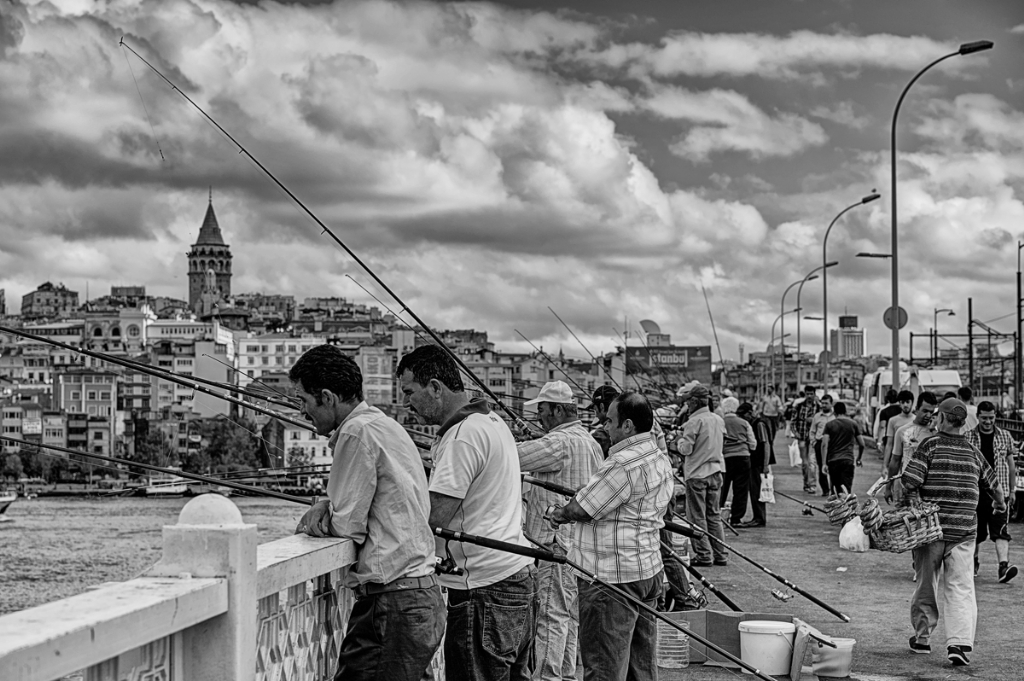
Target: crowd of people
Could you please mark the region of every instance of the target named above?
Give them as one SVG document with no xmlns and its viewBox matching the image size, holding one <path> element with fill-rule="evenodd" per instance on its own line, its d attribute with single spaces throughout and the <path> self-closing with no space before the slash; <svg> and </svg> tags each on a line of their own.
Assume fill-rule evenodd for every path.
<svg viewBox="0 0 1024 681">
<path fill-rule="evenodd" d="M 679 409 L 662 425 L 645 395 L 602 386 L 591 397 L 596 421 L 585 426 L 571 388 L 561 381 L 548 382 L 526 406 L 535 409 L 543 434 L 520 439 L 483 399 L 469 397 L 451 355 L 436 346 L 419 347 L 401 359 L 396 373 L 406 406 L 424 423 L 438 426 L 436 442 L 422 453 L 402 426 L 362 399 L 362 376 L 354 361 L 333 345 L 309 349 L 289 371 L 303 413 L 334 449 L 325 499 L 313 505 L 297 525 L 296 532 L 353 539 L 357 560 L 344 575 L 356 598 L 339 653 L 337 679 L 421 679 L 442 642 L 446 677 L 453 679 L 575 679 L 580 664 L 586 681 L 656 679 L 656 621 L 622 594 L 655 609 L 682 609 L 705 606 L 682 567 L 728 566 L 722 527 L 763 528 L 768 522 L 760 485 L 775 460 L 773 444 L 787 413 L 772 390 L 754 405 L 726 395 L 717 406 L 709 388 L 694 381 L 678 390 Z M 897 394 L 879 417 L 887 468 L 896 480 L 885 492 L 890 498 L 938 502 L 945 535 L 942 541 L 913 551 L 917 585 L 912 606 L 912 651 L 927 652 L 943 598 L 949 660 L 965 665 L 972 647 L 976 615 L 970 567 L 986 537 L 995 541 L 1001 581 L 1010 581 L 1018 570 L 1009 563 L 1007 502 L 1015 480 L 1011 442 L 995 424 L 988 402 L 977 405 L 976 427 L 963 435 L 970 414 L 963 402 L 922 394 L 915 405 Z M 851 489 L 864 444 L 863 429 L 846 414 L 845 404 L 808 388 L 788 424 L 804 456 L 803 478 L 808 492 L 835 493 Z M 597 579 L 584 578 L 572 566 L 435 535 L 435 527 L 550 552 Z M 666 535 L 663 525 L 677 513 L 698 530 L 690 540 Z M 543 484 L 577 491 L 569 498 L 545 488 Z M 983 517 L 981 533 L 975 530 L 975 515 Z M 542 484 L 524 484 L 524 473 Z"/>
</svg>

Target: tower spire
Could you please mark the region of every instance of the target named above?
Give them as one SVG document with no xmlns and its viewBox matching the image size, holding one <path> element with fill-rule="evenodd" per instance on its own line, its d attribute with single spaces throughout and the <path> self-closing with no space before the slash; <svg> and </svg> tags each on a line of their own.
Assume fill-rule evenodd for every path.
<svg viewBox="0 0 1024 681">
<path fill-rule="evenodd" d="M 212 185 L 210 185 L 209 188 L 209 204 L 212 205 Z"/>
</svg>

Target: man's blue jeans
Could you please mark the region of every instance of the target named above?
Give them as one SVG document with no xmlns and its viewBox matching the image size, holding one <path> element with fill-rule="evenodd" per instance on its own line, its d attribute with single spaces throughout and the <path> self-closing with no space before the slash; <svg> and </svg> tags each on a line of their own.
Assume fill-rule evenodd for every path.
<svg viewBox="0 0 1024 681">
<path fill-rule="evenodd" d="M 389 592 L 358 598 L 355 602 L 341 646 L 338 669 L 334 678 L 339 681 L 419 681 L 441 642 L 445 628 L 444 605 L 439 586 Z"/>
<path fill-rule="evenodd" d="M 568 565 L 543 560 L 538 567 L 537 577 L 538 599 L 537 632 L 535 648 L 536 665 L 534 675 L 535 681 L 576 681 L 578 614 L 576 575 Z M 543 547 L 560 556 L 565 556 L 565 551 L 556 541 Z"/>
<path fill-rule="evenodd" d="M 686 480 L 686 505 L 687 521 L 720 540 L 724 540 L 724 531 L 720 513 L 720 500 L 723 476 L 720 472 L 703 478 L 690 478 Z M 727 553 L 720 543 L 711 541 L 706 537 L 702 536 L 691 539 L 694 550 L 694 559 L 703 562 L 711 560 L 713 555 L 715 560 L 721 562 L 727 561 Z"/>
<path fill-rule="evenodd" d="M 579 578 L 579 594 L 580 631 L 585 633 L 580 638 L 580 647 L 584 669 L 584 681 L 656 681 L 658 677 L 656 665 L 657 627 L 654 617 L 606 587 Z M 648 579 L 614 585 L 639 599 L 654 608 L 662 589 L 664 574 L 660 572 Z"/>
<path fill-rule="evenodd" d="M 449 589 L 447 629 L 444 646 L 446 679 L 450 681 L 473 680 L 528 681 L 532 676 L 534 664 L 534 641 L 536 633 L 536 568 L 530 565 L 510 577 L 488 586 L 467 590 Z"/>
</svg>

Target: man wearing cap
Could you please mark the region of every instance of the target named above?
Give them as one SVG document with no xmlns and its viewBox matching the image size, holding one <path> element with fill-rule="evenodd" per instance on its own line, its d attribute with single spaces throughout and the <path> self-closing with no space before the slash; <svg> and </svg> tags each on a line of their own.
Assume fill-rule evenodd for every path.
<svg viewBox="0 0 1024 681">
<path fill-rule="evenodd" d="M 602 448 L 581 423 L 571 388 L 561 380 L 545 383 L 536 398 L 525 403 L 526 408 L 536 405 L 538 418 L 546 434 L 538 439 L 517 443 L 520 468 L 540 479 L 574 489 L 582 487 L 591 477 L 603 460 Z M 576 578 L 568 566 L 541 560 L 537 573 L 538 607 L 534 678 L 553 681 L 576 678 L 578 611 Z M 527 484 L 524 493 L 526 534 L 531 540 L 558 555 L 566 555 L 569 547 L 571 529 L 567 526 L 554 530 L 542 515 L 549 506 L 564 503 L 563 497 L 536 485 Z"/>
<path fill-rule="evenodd" d="M 724 533 L 720 513 L 720 500 L 725 464 L 723 453 L 725 426 L 724 420 L 707 409 L 710 396 L 708 388 L 702 385 L 696 385 L 688 392 L 686 404 L 689 416 L 677 441 L 677 448 L 684 461 L 683 470 L 686 487 L 687 521 L 723 541 Z M 695 555 L 693 566 L 727 565 L 727 554 L 718 542 L 712 543 L 705 535 L 692 539 Z"/>
<path fill-rule="evenodd" d="M 967 405 L 955 398 L 947 398 L 940 404 L 936 423 L 938 434 L 921 442 L 903 472 L 904 493 L 910 503 L 921 501 L 937 504 L 943 538 L 913 550 L 917 586 L 911 602 L 911 620 L 916 634 L 909 639 L 911 652 L 931 653 L 930 639 L 939 617 L 936 592 L 941 582 L 944 624 L 948 660 L 955 666 L 967 665 L 974 641 L 977 621 L 974 578 L 972 568 L 977 527 L 977 506 L 982 491 L 991 498 L 994 513 L 1005 512 L 1004 496 L 993 471 L 983 457 L 959 432 L 968 417 Z"/>
<path fill-rule="evenodd" d="M 590 432 L 591 436 L 597 441 L 601 448 L 603 457 L 607 457 L 611 444 L 606 428 L 609 407 L 612 401 L 619 395 L 619 391 L 612 386 L 602 385 L 595 390 L 592 397 L 592 406 L 594 411 L 595 419 Z"/>
<path fill-rule="evenodd" d="M 996 426 L 996 407 L 991 401 L 981 401 L 977 406 L 976 416 L 978 423 L 977 427 L 966 432 L 967 440 L 982 453 L 987 463 L 992 466 L 1004 495 L 1007 507 L 1015 495 L 1016 471 L 1014 456 L 1016 446 L 1009 432 Z M 976 577 L 980 569 L 979 550 L 986 540 L 991 538 L 995 545 L 998 564 L 998 581 L 1003 584 L 1010 581 L 1018 574 L 1018 568 L 1009 563 L 1009 542 L 1013 539 L 1008 531 L 1009 511 L 996 514 L 988 499 L 981 498 L 978 507 L 978 532 L 975 549 L 974 572 Z"/>
</svg>

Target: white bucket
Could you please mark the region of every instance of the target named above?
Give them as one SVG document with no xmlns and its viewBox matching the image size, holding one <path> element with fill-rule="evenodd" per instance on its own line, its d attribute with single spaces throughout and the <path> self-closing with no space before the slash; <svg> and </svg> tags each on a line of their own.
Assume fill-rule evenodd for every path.
<svg viewBox="0 0 1024 681">
<path fill-rule="evenodd" d="M 836 645 L 834 649 L 817 641 L 812 642 L 812 659 L 813 673 L 819 676 L 842 678 L 848 677 L 851 673 L 852 657 L 855 639 L 845 638 L 829 638 Z"/>
<path fill-rule="evenodd" d="M 791 622 L 751 620 L 739 623 L 741 659 L 748 664 L 769 675 L 778 675 L 789 674 L 791 665 L 796 626 Z M 744 673 L 752 673 L 745 669 Z"/>
</svg>

